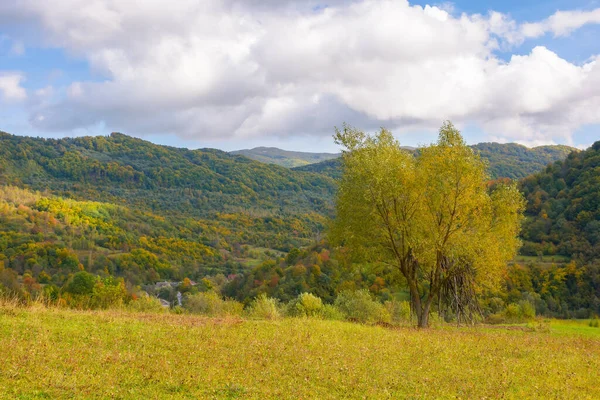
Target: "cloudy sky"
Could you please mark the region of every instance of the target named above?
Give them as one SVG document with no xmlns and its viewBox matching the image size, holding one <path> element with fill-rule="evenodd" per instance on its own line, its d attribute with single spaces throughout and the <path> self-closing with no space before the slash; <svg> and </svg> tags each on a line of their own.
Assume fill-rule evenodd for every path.
<svg viewBox="0 0 600 400">
<path fill-rule="evenodd" d="M 453 120 L 471 143 L 486 141 L 517 142 L 529 145 L 560 143 L 584 147 L 600 139 L 600 4 L 599 0 L 462 0 L 447 3 L 395 0 L 318 1 L 308 0 L 62 0 L 0 0 L 0 130 L 22 135 L 53 137 L 108 134 L 114 130 L 160 143 L 193 148 L 214 147 L 228 150 L 265 145 L 310 151 L 335 151 L 331 137 L 334 127 L 346 122 L 368 131 L 383 126 L 391 129 L 405 146 L 429 143 L 444 119 Z"/>
</svg>

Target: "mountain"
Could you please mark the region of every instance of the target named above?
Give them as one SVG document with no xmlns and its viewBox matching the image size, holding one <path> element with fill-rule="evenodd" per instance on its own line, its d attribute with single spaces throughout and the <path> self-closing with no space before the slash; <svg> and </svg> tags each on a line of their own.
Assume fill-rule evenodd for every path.
<svg viewBox="0 0 600 400">
<path fill-rule="evenodd" d="M 312 164 L 331 159 L 338 158 L 341 154 L 327 153 L 319 153 L 303 152 L 287 151 L 272 147 L 256 147 L 258 148 L 240 150 L 231 152 L 231 154 L 244 156 L 254 160 L 269 164 L 274 164 L 289 168 Z"/>
<path fill-rule="evenodd" d="M 504 178 L 519 179 L 540 171 L 549 164 L 556 161 L 565 159 L 570 153 L 579 151 L 578 149 L 562 145 L 543 146 L 530 148 L 517 144 L 480 143 L 471 147 L 480 154 L 482 158 L 488 162 L 489 167 L 488 171 L 492 179 Z M 298 167 L 294 168 L 295 171 L 312 172 L 323 174 L 335 179 L 341 177 L 341 159 L 333 159 L 313 164 Z M 405 148 L 416 153 L 417 155 L 418 149 L 410 148 Z"/>
</svg>

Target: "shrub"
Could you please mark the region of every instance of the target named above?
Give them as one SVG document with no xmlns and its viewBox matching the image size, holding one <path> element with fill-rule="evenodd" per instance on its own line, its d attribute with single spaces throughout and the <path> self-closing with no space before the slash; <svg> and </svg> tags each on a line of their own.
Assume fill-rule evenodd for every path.
<svg viewBox="0 0 600 400">
<path fill-rule="evenodd" d="M 491 313 L 497 313 L 501 312 L 505 305 L 504 301 L 500 298 L 498 297 L 494 297 L 488 300 L 488 308 Z"/>
<path fill-rule="evenodd" d="M 173 313 L 179 315 L 185 314 L 186 312 L 186 311 L 183 307 L 179 306 L 176 306 L 169 310 Z"/>
<path fill-rule="evenodd" d="M 592 320 L 591 318 L 588 325 L 591 327 L 597 328 L 600 327 L 600 321 L 597 316 L 593 316 Z"/>
<path fill-rule="evenodd" d="M 267 295 L 263 293 L 258 296 L 250 305 L 248 311 L 248 315 L 253 318 L 273 320 L 281 317 L 280 305 L 277 299 L 267 297 Z"/>
<path fill-rule="evenodd" d="M 80 271 L 73 275 L 73 276 L 67 284 L 65 288 L 66 292 L 76 295 L 91 295 L 95 286 L 97 280 L 96 276 L 84 271 Z"/>
<path fill-rule="evenodd" d="M 345 319 L 345 315 L 334 305 L 330 304 L 325 304 L 322 309 L 321 312 L 321 316 L 323 319 L 340 321 Z"/>
<path fill-rule="evenodd" d="M 391 320 L 390 314 L 382 304 L 373 300 L 369 292 L 363 289 L 364 290 L 352 291 L 344 291 L 339 294 L 335 302 L 335 306 L 345 315 L 348 320 L 364 323 L 389 323 Z"/>
<path fill-rule="evenodd" d="M 139 297 L 139 298 L 128 303 L 126 308 L 131 311 L 139 312 L 160 313 L 164 312 L 165 309 L 158 298 L 147 295 L 143 295 Z"/>
<path fill-rule="evenodd" d="M 520 309 L 518 304 L 512 303 L 508 305 L 507 305 L 503 313 L 507 320 L 517 321 L 520 317 Z"/>
<path fill-rule="evenodd" d="M 531 302 L 527 301 L 523 301 L 519 302 L 519 313 L 521 318 L 525 320 L 529 320 L 534 319 L 536 315 L 535 308 L 535 307 Z"/>
<path fill-rule="evenodd" d="M 504 315 L 500 314 L 492 314 L 488 316 L 487 316 L 485 320 L 486 323 L 494 325 L 498 324 L 502 324 L 506 323 L 506 318 Z"/>
<path fill-rule="evenodd" d="M 410 303 L 407 301 L 402 301 L 393 300 L 385 302 L 385 307 L 390 315 L 392 322 L 397 323 L 401 323 L 410 322 L 411 318 L 411 312 Z"/>
<path fill-rule="evenodd" d="M 238 316 L 242 314 L 243 308 L 242 304 L 233 300 L 223 300 L 217 293 L 210 291 L 212 292 L 203 292 L 187 296 L 184 302 L 184 308 L 191 312 L 211 316 Z"/>
<path fill-rule="evenodd" d="M 511 323 L 525 322 L 533 320 L 535 317 L 535 306 L 528 301 L 523 300 L 518 303 L 512 303 L 506 306 L 505 310 L 502 314 L 506 322 Z"/>
<path fill-rule="evenodd" d="M 288 305 L 287 310 L 287 314 L 291 316 L 312 317 L 322 316 L 321 315 L 323 308 L 323 303 L 321 298 L 309 293 L 302 293 L 295 299 L 291 301 Z"/>
<path fill-rule="evenodd" d="M 121 307 L 127 297 L 127 293 L 123 279 L 114 279 L 113 276 L 97 281 L 93 289 L 92 298 L 92 304 L 93 308 L 99 308 L 104 309 L 116 307 Z"/>
</svg>

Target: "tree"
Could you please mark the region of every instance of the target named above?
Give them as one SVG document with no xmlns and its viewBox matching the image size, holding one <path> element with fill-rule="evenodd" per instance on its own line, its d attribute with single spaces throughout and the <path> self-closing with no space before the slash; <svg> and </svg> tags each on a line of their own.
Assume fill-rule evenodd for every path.
<svg viewBox="0 0 600 400">
<path fill-rule="evenodd" d="M 343 172 L 336 205 L 337 213 L 331 233 L 332 242 L 349 247 L 355 256 L 387 263 L 396 267 L 406 281 L 411 299 L 411 305 L 421 327 L 427 327 L 431 307 L 437 299 L 439 309 L 452 309 L 459 319 L 473 316 L 475 294 L 484 287 L 497 285 L 507 261 L 513 258 L 519 246 L 518 235 L 524 202 L 515 185 L 502 183 L 489 187 L 485 163 L 466 145 L 459 132 L 449 121 L 440 128 L 438 143 L 421 148 L 416 156 L 402 149 L 389 131 L 383 129 L 373 137 L 345 125 L 342 131 L 336 129 L 335 141 L 345 148 L 343 152 Z"/>
<path fill-rule="evenodd" d="M 72 279 L 67 283 L 66 288 L 66 292 L 77 295 L 91 295 L 93 292 L 98 278 L 94 275 L 84 271 L 81 271 L 73 275 Z"/>
</svg>

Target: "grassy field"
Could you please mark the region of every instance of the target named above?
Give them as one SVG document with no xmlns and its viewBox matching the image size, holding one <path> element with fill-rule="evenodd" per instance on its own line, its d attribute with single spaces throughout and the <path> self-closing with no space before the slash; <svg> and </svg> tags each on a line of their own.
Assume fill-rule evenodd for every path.
<svg viewBox="0 0 600 400">
<path fill-rule="evenodd" d="M 257 399 L 410 398 L 558 398 L 589 399 L 600 398 L 600 329 L 587 327 L 584 322 L 552 323 L 549 330 L 529 330 L 524 327 L 437 328 L 421 331 L 410 328 L 393 329 L 330 321 L 292 319 L 270 322 L 233 319 L 218 320 L 186 315 L 162 314 L 134 314 L 120 311 L 86 312 L 35 307 L 27 309 L 3 306 L 0 310 L 0 396 L 8 399 L 65 398 L 253 398 Z"/>
</svg>

